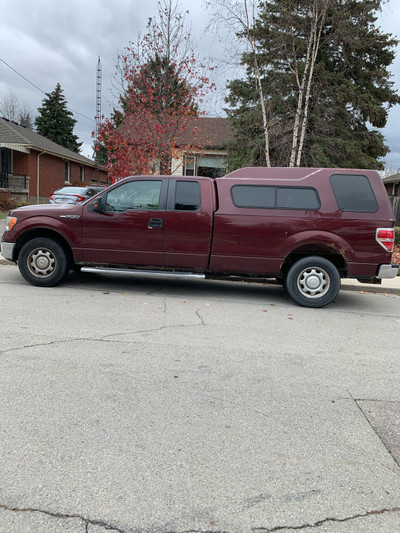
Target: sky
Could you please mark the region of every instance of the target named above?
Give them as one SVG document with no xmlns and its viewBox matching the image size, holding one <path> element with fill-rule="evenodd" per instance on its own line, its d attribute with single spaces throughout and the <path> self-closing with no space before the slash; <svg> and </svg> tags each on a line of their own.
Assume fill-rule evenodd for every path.
<svg viewBox="0 0 400 533">
<path fill-rule="evenodd" d="M 59 82 L 69 107 L 77 121 L 74 132 L 82 143 L 82 155 L 93 157 L 91 132 L 95 130 L 97 61 L 100 56 L 102 67 L 102 114 L 109 115 L 115 100 L 113 81 L 117 56 L 131 42 L 144 35 L 148 18 L 157 16 L 157 0 L 62 0 L 37 0 L 32 4 L 31 0 L 0 0 L 1 11 L 8 14 L 2 17 L 0 23 L 0 100 L 8 94 L 13 94 L 31 110 L 32 116 L 36 116 L 45 94 L 53 91 Z M 216 69 L 213 74 L 219 89 L 208 103 L 206 111 L 211 116 L 225 116 L 222 110 L 226 72 L 219 61 L 223 55 L 224 44 L 205 29 L 210 20 L 210 13 L 206 9 L 203 0 L 180 0 L 182 11 L 189 11 L 185 19 L 191 27 L 195 45 L 195 53 L 200 58 L 211 59 Z M 396 172 L 400 167 L 400 105 L 390 109 L 387 125 L 382 131 L 391 152 L 385 157 L 385 167 Z M 384 32 L 400 37 L 400 0 L 390 0 L 384 5 L 378 24 Z M 396 59 L 391 68 L 396 90 L 400 92 L 400 45 L 398 45 Z"/>
</svg>

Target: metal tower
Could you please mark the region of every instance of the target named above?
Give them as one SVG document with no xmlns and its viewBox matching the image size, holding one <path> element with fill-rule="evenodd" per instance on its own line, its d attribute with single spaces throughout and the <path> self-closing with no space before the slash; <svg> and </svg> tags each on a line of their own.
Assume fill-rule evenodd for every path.
<svg viewBox="0 0 400 533">
<path fill-rule="evenodd" d="M 97 70 L 96 93 L 96 125 L 95 138 L 95 142 L 97 142 L 97 139 L 101 122 L 101 103 L 102 81 L 102 67 L 100 57 L 99 55 L 97 66 Z"/>
</svg>

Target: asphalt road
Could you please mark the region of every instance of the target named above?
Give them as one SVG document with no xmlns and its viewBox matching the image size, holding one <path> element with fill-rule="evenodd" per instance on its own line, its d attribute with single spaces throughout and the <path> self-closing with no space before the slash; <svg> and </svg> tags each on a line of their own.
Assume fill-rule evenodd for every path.
<svg viewBox="0 0 400 533">
<path fill-rule="evenodd" d="M 400 326 L 400 296 L 342 291 L 334 304 L 320 310 L 297 308 L 279 286 L 211 281 L 166 280 L 94 274 L 73 274 L 58 288 L 40 289 L 25 283 L 15 265 L 0 265 L 1 338 L 0 359 L 0 533 L 100 533 L 108 531 L 136 533 L 218 532 L 233 533 L 301 532 L 356 533 L 394 533 L 400 530 L 400 389 L 399 340 Z"/>
</svg>

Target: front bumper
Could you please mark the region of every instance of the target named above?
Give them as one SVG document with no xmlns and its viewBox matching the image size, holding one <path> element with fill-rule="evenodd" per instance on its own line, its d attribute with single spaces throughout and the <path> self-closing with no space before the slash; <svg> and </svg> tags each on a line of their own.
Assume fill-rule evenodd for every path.
<svg viewBox="0 0 400 533">
<path fill-rule="evenodd" d="M 10 243 L 2 241 L 1 244 L 1 254 L 4 258 L 5 259 L 10 261 L 14 261 L 13 256 L 14 249 L 15 245 L 15 243 Z"/>
<path fill-rule="evenodd" d="M 399 269 L 399 265 L 395 264 L 384 264 L 379 267 L 378 275 L 377 273 L 377 278 L 382 279 L 394 278 L 397 276 Z"/>
</svg>

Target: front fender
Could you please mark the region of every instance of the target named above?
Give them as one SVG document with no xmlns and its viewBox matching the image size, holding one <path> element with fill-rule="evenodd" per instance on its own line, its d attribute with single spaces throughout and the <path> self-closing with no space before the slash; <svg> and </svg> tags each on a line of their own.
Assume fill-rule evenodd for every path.
<svg viewBox="0 0 400 533">
<path fill-rule="evenodd" d="M 7 232 L 3 235 L 3 239 L 9 242 L 13 242 L 17 243 L 25 238 L 29 234 L 37 234 L 49 232 L 55 233 L 62 237 L 62 239 L 66 241 L 71 248 L 79 248 L 81 245 L 81 224 L 80 217 L 74 218 L 66 218 L 62 215 L 58 218 L 57 218 L 40 215 L 25 219 L 15 224 L 12 229 Z"/>
</svg>

